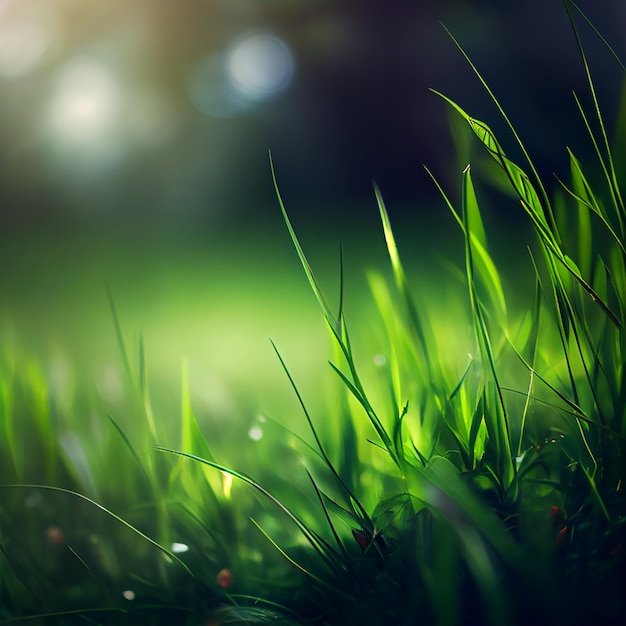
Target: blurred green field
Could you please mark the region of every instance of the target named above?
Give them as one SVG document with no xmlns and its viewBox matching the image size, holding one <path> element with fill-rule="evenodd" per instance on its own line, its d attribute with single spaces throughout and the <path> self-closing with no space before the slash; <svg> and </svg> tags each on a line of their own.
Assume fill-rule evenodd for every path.
<svg viewBox="0 0 626 626">
<path fill-rule="evenodd" d="M 281 351 L 315 414 L 325 411 L 335 376 L 325 364 L 330 355 L 330 343 L 324 322 L 276 209 L 276 220 L 263 224 L 250 221 L 237 228 L 229 225 L 210 233 L 145 232 L 89 226 L 63 229 L 13 229 L 2 236 L 0 325 L 5 357 L 21 365 L 37 362 L 58 401 L 97 394 L 110 401 L 122 400 L 125 372 L 108 295 L 110 290 L 133 368 L 139 368 L 139 336 L 143 340 L 152 400 L 165 421 L 176 423 L 179 410 L 182 361 L 188 364 L 194 409 L 207 420 L 228 420 L 248 429 L 259 414 L 268 414 L 298 430 L 305 424 L 295 413 L 298 404 L 271 346 L 270 338 Z M 345 308 L 362 361 L 371 363 L 383 346 L 382 325 L 375 311 L 366 275 L 373 270 L 386 274 L 388 263 L 374 199 L 359 226 L 305 223 L 300 235 L 328 297 L 336 303 L 339 286 L 339 248 L 343 247 L 345 271 Z M 418 220 L 399 237 L 415 270 L 411 279 L 428 295 L 423 307 L 444 313 L 446 290 L 458 291 L 445 263 L 450 262 L 446 239 L 451 250 L 461 237 L 447 215 L 438 220 Z M 450 329 L 441 323 L 441 334 L 467 333 L 467 328 Z"/>
<path fill-rule="evenodd" d="M 312 214 L 277 192 L 276 209 L 184 232 L 174 224 L 107 223 L 105 216 L 77 219 L 73 226 L 15 220 L 2 226 L 0 245 L 0 623 L 203 625 L 232 624 L 317 625 L 544 624 L 617 626 L 623 616 L 625 572 L 626 340 L 626 218 L 623 176 L 598 106 L 580 110 L 596 151 L 596 162 L 569 154 L 569 175 L 563 186 L 544 181 L 500 103 L 486 87 L 521 155 L 509 158 L 489 125 L 444 96 L 466 128 L 455 138 L 471 165 L 459 167 L 450 187 L 428 171 L 441 196 L 440 207 L 390 207 L 376 186 L 370 203 L 344 221 Z M 463 146 L 470 133 L 483 158 Z"/>
</svg>

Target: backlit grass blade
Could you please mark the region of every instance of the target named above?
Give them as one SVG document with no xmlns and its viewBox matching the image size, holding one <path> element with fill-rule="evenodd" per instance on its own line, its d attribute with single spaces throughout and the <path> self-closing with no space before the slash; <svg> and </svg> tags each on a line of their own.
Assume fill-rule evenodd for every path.
<svg viewBox="0 0 626 626">
<path fill-rule="evenodd" d="M 598 122 L 605 154 L 603 155 L 601 151 L 578 99 L 575 94 L 576 102 L 588 131 L 609 186 L 615 205 L 618 209 L 618 215 L 620 222 L 622 238 L 625 232 L 624 227 L 625 207 L 615 170 L 611 149 L 607 134 L 592 75 L 589 66 L 586 54 L 580 38 L 576 24 L 571 11 L 570 5 L 575 7 L 588 23 L 590 22 L 578 5 L 570 0 L 563 1 L 582 60 L 590 93 L 593 100 L 594 111 Z M 618 59 L 623 69 L 625 65 Z M 607 43 L 609 50 L 613 51 Z"/>
<path fill-rule="evenodd" d="M 564 0 L 564 4 L 566 5 L 566 10 L 568 4 L 575 8 L 576 10 L 604 44 L 611 53 L 623 70 L 626 71 L 626 66 L 623 61 L 615 51 L 613 48 L 602 34 L 588 17 L 582 10 L 578 4 L 572 0 Z M 576 26 L 575 25 L 572 19 L 572 26 Z"/>
<path fill-rule="evenodd" d="M 391 438 L 366 397 L 361 391 L 346 375 L 338 366 L 331 362 L 330 365 L 365 411 L 382 442 L 384 447 L 398 466 L 401 462 L 401 459 L 395 448 L 392 438 Z"/>
<path fill-rule="evenodd" d="M 605 312 L 617 326 L 621 327 L 621 322 L 617 317 L 598 296 L 582 275 L 575 262 L 566 254 L 562 250 L 561 239 L 556 226 L 556 221 L 550 204 L 548 210 L 544 208 L 526 174 L 516 165 L 507 158 L 492 132 L 486 124 L 471 117 L 454 102 L 439 92 L 432 90 L 457 110 L 468 122 L 494 159 L 498 162 L 505 172 L 521 203 L 540 236 L 540 240 L 547 252 L 551 254 L 568 270 L 591 297 Z"/>
<path fill-rule="evenodd" d="M 460 44 L 448 29 L 442 24 L 444 29 L 467 62 L 492 100 L 508 127 L 520 148 L 529 166 L 540 191 L 541 197 L 541 202 L 537 197 L 537 202 L 530 205 L 539 213 L 539 207 L 541 206 L 544 213 L 544 217 L 547 221 L 549 231 L 555 238 L 558 243 L 560 239 L 547 193 L 531 158 L 527 151 L 525 146 L 512 123 L 486 81 L 471 60 L 468 55 Z M 513 186 L 519 193 L 517 182 L 513 179 L 514 184 Z M 529 181 L 530 188 L 533 188 Z"/>
<path fill-rule="evenodd" d="M 525 172 L 508 158 L 489 126 L 484 122 L 470 116 L 455 102 L 437 90 L 431 89 L 431 91 L 443 99 L 459 113 L 465 120 L 491 156 L 495 160 L 505 173 L 512 189 L 516 194 L 525 210 L 546 242 L 558 251 L 560 243 L 556 228 L 551 222 L 555 219 L 546 209 L 547 200 L 542 205 L 534 187 Z"/>
<path fill-rule="evenodd" d="M 139 334 L 139 378 L 140 390 L 145 414 L 153 441 L 157 441 L 157 431 L 149 392 L 147 363 L 145 353 L 145 347 L 142 333 Z"/>
<path fill-rule="evenodd" d="M 320 286 L 306 257 L 291 223 L 284 205 L 280 192 L 277 180 L 271 153 L 269 154 L 271 173 L 275 191 L 283 217 L 293 244 L 314 294 L 329 324 L 333 328 L 338 332 L 338 320 L 333 314 L 323 294 Z"/>
<path fill-rule="evenodd" d="M 616 215 L 623 238 L 625 231 L 625 216 L 624 201 L 620 189 L 616 173 L 613 164 L 613 159 L 607 139 L 603 121 L 601 117 L 599 118 L 602 135 L 606 145 L 607 155 L 606 160 L 602 152 L 597 139 L 594 134 L 586 114 L 576 94 L 574 93 L 575 101 L 588 132 L 608 185 L 612 198 L 613 203 L 616 208 Z"/>
<path fill-rule="evenodd" d="M 221 472 L 229 474 L 254 488 L 271 501 L 292 520 L 315 551 L 332 571 L 341 563 L 340 555 L 335 551 L 333 547 L 316 532 L 299 519 L 290 509 L 257 482 L 245 474 L 214 462 L 188 453 L 160 446 L 156 446 L 157 450 L 189 459 L 196 462 L 213 468 Z"/>
<path fill-rule="evenodd" d="M 276 354 L 287 377 L 302 409 L 317 446 L 327 466 L 344 491 L 357 506 L 361 514 L 366 518 L 368 517 L 367 513 L 365 509 L 346 484 L 330 459 L 322 443 L 315 426 L 298 388 L 292 376 L 275 344 L 271 342 Z"/>
<path fill-rule="evenodd" d="M 626 257 L 626 248 L 623 240 L 617 233 L 609 221 L 609 219 L 595 195 L 591 185 L 587 179 L 578 160 L 568 147 L 568 153 L 570 157 L 572 179 L 578 182 L 578 190 L 574 191 L 564 182 L 557 178 L 557 179 L 566 192 L 579 203 L 597 215 L 604 225 L 614 241 L 619 247 Z M 579 250 L 591 250 L 592 246 L 587 242 L 579 241 Z M 593 230 L 590 224 L 585 231 L 590 234 Z"/>
<path fill-rule="evenodd" d="M 181 367 L 181 403 L 180 407 L 181 423 L 181 449 L 189 453 L 213 461 L 214 458 L 204 436 L 201 431 L 191 406 L 191 400 L 189 386 L 189 377 L 187 360 L 183 360 Z M 180 458 L 170 476 L 170 482 L 179 478 L 186 492 L 194 498 L 203 498 L 208 494 L 216 508 L 222 507 L 212 483 L 214 472 L 203 466 L 191 466 L 183 462 Z"/>
<path fill-rule="evenodd" d="M 391 441 L 365 394 L 356 370 L 344 317 L 334 317 L 302 249 L 288 216 L 281 198 L 270 153 L 270 162 L 273 180 L 280 207 L 291 238 L 307 277 L 326 319 L 332 334 L 340 347 L 348 365 L 352 377 L 352 381 L 338 368 L 330 363 L 366 410 L 368 416 L 397 464 L 399 459 Z M 341 307 L 344 302 L 341 298 Z"/>
<path fill-rule="evenodd" d="M 485 411 L 485 418 L 488 431 L 496 448 L 502 478 L 506 487 L 513 480 L 514 468 L 511 451 L 511 431 L 506 406 L 502 392 L 490 335 L 485 317 L 484 310 L 476 289 L 474 255 L 471 234 L 473 226 L 471 220 L 473 216 L 479 213 L 479 209 L 471 177 L 469 164 L 463 172 L 462 201 L 462 211 L 466 237 L 466 266 L 470 303 L 481 356 L 488 366 L 490 376 L 497 395 L 497 402 L 493 406 L 490 401 Z M 481 419 L 480 413 L 474 419 Z M 476 433 L 479 427 L 474 426 Z"/>
<path fill-rule="evenodd" d="M 414 334 L 422 353 L 423 359 L 426 364 L 432 363 L 425 331 L 412 296 L 403 266 L 400 259 L 397 246 L 387 211 L 382 196 L 378 187 L 374 185 L 375 194 L 383 227 L 383 231 L 394 276 L 397 286 L 406 304 L 409 317 Z M 432 369 L 426 366 L 426 372 L 430 376 Z"/>
</svg>

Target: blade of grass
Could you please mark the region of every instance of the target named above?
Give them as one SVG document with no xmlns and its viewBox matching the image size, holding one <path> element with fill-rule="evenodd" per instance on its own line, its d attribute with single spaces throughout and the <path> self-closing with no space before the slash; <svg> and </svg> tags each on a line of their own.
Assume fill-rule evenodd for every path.
<svg viewBox="0 0 626 626">
<path fill-rule="evenodd" d="M 317 533 L 300 520 L 290 509 L 257 482 L 245 474 L 214 462 L 189 453 L 160 446 L 156 446 L 156 450 L 192 460 L 196 462 L 213 468 L 221 472 L 229 474 L 254 488 L 271 501 L 292 520 L 312 547 L 332 571 L 341 564 L 341 559 L 332 546 Z"/>
<path fill-rule="evenodd" d="M 155 547 L 168 557 L 177 563 L 192 577 L 194 577 L 193 573 L 183 561 L 172 552 L 162 546 L 157 542 L 146 535 L 131 524 L 102 505 L 82 494 L 68 489 L 48 485 L 26 484 L 0 484 L 0 490 L 29 489 L 37 489 L 67 494 L 68 495 L 84 501 L 98 509 L 130 530 L 143 540 Z"/>
<path fill-rule="evenodd" d="M 303 411 L 308 424 L 314 437 L 317 446 L 323 458 L 326 465 L 346 494 L 349 496 L 350 500 L 355 502 L 361 514 L 364 518 L 368 518 L 366 510 L 345 483 L 327 454 L 311 418 L 305 403 L 295 382 L 280 353 L 274 343 L 270 340 L 273 347 L 284 371 L 287 376 L 293 390 Z"/>
<path fill-rule="evenodd" d="M 133 380 L 132 372 L 125 343 L 119 318 L 110 286 L 109 287 L 108 282 L 105 286 L 113 320 L 116 337 L 119 350 L 122 358 L 122 362 L 127 376 L 128 381 L 132 382 Z"/>
<path fill-rule="evenodd" d="M 444 29 L 467 62 L 494 103 L 497 109 L 504 120 L 520 148 L 529 166 L 540 191 L 541 197 L 541 201 L 538 200 L 536 208 L 541 207 L 551 233 L 557 243 L 561 243 L 556 223 L 546 191 L 532 160 L 514 126 L 486 81 L 471 60 L 463 48 L 446 26 L 442 24 Z"/>
</svg>

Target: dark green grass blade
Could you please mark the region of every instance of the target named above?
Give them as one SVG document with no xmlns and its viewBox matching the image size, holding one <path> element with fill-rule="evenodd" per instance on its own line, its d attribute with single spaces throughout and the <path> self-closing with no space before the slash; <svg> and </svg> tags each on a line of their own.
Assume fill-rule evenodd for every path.
<svg viewBox="0 0 626 626">
<path fill-rule="evenodd" d="M 284 205 L 280 192 L 274 168 L 271 152 L 269 154 L 271 173 L 275 191 L 283 217 L 293 244 L 311 287 L 320 306 L 330 326 L 338 332 L 338 320 L 333 314 L 323 294 L 320 286 L 306 257 L 291 223 Z"/>
<path fill-rule="evenodd" d="M 314 488 L 319 501 L 324 513 L 325 518 L 328 524 L 334 538 L 344 558 L 346 565 L 350 566 L 350 560 L 345 547 L 339 536 L 331 518 L 321 491 L 313 477 L 307 469 L 307 474 Z"/>
<path fill-rule="evenodd" d="M 622 60 L 609 43 L 583 11 L 577 3 L 572 0 L 564 0 L 565 7 L 567 9 L 569 5 L 573 6 L 604 44 L 606 46 L 623 70 L 626 71 L 626 66 Z"/>
<path fill-rule="evenodd" d="M 613 157 L 595 87 L 585 51 L 574 19 L 569 5 L 574 7 L 590 25 L 590 22 L 582 11 L 572 0 L 563 0 L 564 5 L 572 28 L 581 57 L 585 71 L 587 82 L 593 101 L 594 110 L 600 130 L 604 151 L 603 155 L 588 122 L 587 118 L 577 97 L 575 96 L 577 104 L 589 133 L 613 197 L 613 201 L 618 209 L 618 215 L 622 218 L 621 227 L 622 237 L 624 233 L 624 219 L 625 207 L 615 170 Z M 612 48 L 607 44 L 608 48 L 613 52 Z M 620 60 L 620 66 L 625 66 Z"/>
<path fill-rule="evenodd" d="M 86 621 L 95 624 L 101 623 L 90 619 L 87 615 L 94 615 L 102 613 L 109 614 L 113 613 L 118 614 L 129 614 L 127 610 L 115 607 L 99 607 L 93 608 L 76 609 L 63 611 L 49 612 L 24 616 L 15 617 L 0 621 L 0 624 L 4 624 L 31 623 L 37 625 L 49 623 L 49 620 L 56 618 L 68 618 L 73 616 L 82 618 Z"/>
<path fill-rule="evenodd" d="M 107 283 L 106 290 L 114 325 L 117 343 L 122 359 L 123 365 L 129 381 L 133 381 L 132 371 L 125 342 L 123 336 L 122 330 L 111 289 Z"/>
<path fill-rule="evenodd" d="M 152 545 L 162 552 L 168 557 L 179 564 L 190 576 L 194 577 L 193 573 L 183 561 L 172 552 L 168 550 L 136 528 L 131 524 L 102 505 L 84 495 L 74 491 L 64 488 L 46 485 L 28 484 L 13 484 L 11 485 L 0 485 L 0 490 L 5 489 L 38 489 L 67 494 L 71 496 L 85 501 L 114 519 L 137 535 L 139 537 Z"/>
<path fill-rule="evenodd" d="M 134 447 L 120 426 L 112 416 L 107 415 L 107 417 L 114 428 L 130 452 L 137 465 L 141 470 L 145 477 L 147 475 L 146 469 L 144 464 L 137 453 Z"/>
<path fill-rule="evenodd" d="M 316 575 L 287 554 L 287 552 L 281 548 L 261 526 L 258 522 L 252 518 L 250 520 L 254 525 L 280 554 L 291 564 L 297 569 L 309 577 L 321 587 L 331 592 L 336 592 L 336 588 L 331 584 L 322 578 Z"/>
</svg>

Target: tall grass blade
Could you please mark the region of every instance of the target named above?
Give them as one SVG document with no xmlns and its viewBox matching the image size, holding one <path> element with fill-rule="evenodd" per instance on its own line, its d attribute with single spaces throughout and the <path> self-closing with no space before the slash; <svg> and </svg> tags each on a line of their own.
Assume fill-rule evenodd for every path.
<svg viewBox="0 0 626 626">
<path fill-rule="evenodd" d="M 547 221 L 549 230 L 555 238 L 557 242 L 560 242 L 558 231 L 547 193 L 534 164 L 514 126 L 505 112 L 500 103 L 483 77 L 460 44 L 448 29 L 442 24 L 444 29 L 467 62 L 492 100 L 508 127 L 520 148 L 529 166 L 540 191 L 541 197 L 541 201 L 537 200 L 537 209 L 541 206 L 544 214 Z"/>
<path fill-rule="evenodd" d="M 339 331 L 339 321 L 333 314 L 323 294 L 320 286 L 306 257 L 291 223 L 284 205 L 280 192 L 274 167 L 271 151 L 269 154 L 271 173 L 275 191 L 283 217 L 293 244 L 304 270 L 310 285 L 321 308 L 330 326 L 338 333 Z"/>
<path fill-rule="evenodd" d="M 112 293 L 110 286 L 106 283 L 106 290 L 113 320 L 117 343 L 122 358 L 122 362 L 127 376 L 128 381 L 133 382 L 133 377 L 130 362 L 127 351 L 119 318 Z"/>
<path fill-rule="evenodd" d="M 367 512 L 363 506 L 346 484 L 330 459 L 321 440 L 310 416 L 309 412 L 297 386 L 279 351 L 273 342 L 271 342 L 283 369 L 288 379 L 302 409 L 319 451 L 323 458 L 325 463 L 343 490 L 349 497 L 350 501 L 355 503 L 364 518 L 369 519 Z"/>
</svg>

